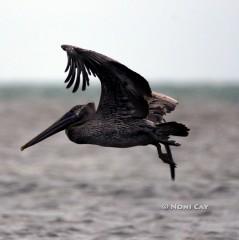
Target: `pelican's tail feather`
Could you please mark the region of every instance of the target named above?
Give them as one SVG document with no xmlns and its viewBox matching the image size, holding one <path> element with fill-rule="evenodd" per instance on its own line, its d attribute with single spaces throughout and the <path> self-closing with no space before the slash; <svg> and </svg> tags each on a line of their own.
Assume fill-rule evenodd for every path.
<svg viewBox="0 0 239 240">
<path fill-rule="evenodd" d="M 180 136 L 184 137 L 188 136 L 189 132 L 190 129 L 188 128 L 183 124 L 175 122 L 167 122 L 165 123 L 157 124 L 157 130 L 160 135 L 165 136 L 171 136 L 169 135 L 176 136 Z"/>
</svg>

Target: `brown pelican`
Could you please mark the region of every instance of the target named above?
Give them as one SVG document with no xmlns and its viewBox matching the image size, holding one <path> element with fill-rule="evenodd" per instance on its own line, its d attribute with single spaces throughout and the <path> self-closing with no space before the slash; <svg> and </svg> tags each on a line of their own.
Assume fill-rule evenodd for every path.
<svg viewBox="0 0 239 240">
<path fill-rule="evenodd" d="M 68 45 L 62 45 L 62 49 L 66 51 L 68 60 L 65 72 L 69 71 L 68 75 L 65 81 L 67 84 L 66 88 L 73 87 L 73 92 L 76 92 L 79 88 L 81 80 L 83 92 L 89 84 L 89 75 L 97 76 L 101 82 L 101 95 L 97 111 L 93 102 L 83 105 L 78 105 L 74 107 L 48 128 L 37 136 L 21 147 L 21 151 L 43 140 L 60 131 L 65 130 L 66 134 L 71 141 L 78 144 L 93 144 L 108 147 L 113 147 L 124 148 L 136 146 L 153 145 L 157 148 L 159 158 L 164 162 L 170 165 L 172 179 L 175 179 L 175 169 L 176 165 L 172 157 L 170 146 L 179 146 L 180 144 L 170 139 L 170 136 L 187 136 L 189 131 L 185 125 L 175 122 L 165 122 L 164 115 L 174 110 L 177 103 L 174 99 L 165 95 L 151 91 L 149 84 L 142 76 L 128 68 L 124 65 L 106 56 L 96 52 Z M 165 146 L 165 152 L 162 151 L 161 145 Z"/>
</svg>

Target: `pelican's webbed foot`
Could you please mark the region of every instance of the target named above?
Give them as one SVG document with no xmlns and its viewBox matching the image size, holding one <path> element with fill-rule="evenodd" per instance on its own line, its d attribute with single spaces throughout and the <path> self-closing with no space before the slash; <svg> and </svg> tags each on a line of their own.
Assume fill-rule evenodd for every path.
<svg viewBox="0 0 239 240">
<path fill-rule="evenodd" d="M 170 169 L 171 175 L 172 180 L 175 180 L 175 172 L 176 164 L 173 159 L 170 147 L 169 146 L 169 145 L 164 144 L 164 145 L 166 152 L 167 153 L 163 153 L 161 147 L 160 143 L 159 143 L 156 145 L 157 149 L 159 158 L 165 163 L 166 163 L 170 165 Z"/>
</svg>

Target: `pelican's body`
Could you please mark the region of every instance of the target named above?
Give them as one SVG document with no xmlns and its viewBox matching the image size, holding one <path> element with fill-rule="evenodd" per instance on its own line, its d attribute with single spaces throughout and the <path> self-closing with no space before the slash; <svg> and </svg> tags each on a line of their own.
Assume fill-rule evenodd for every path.
<svg viewBox="0 0 239 240">
<path fill-rule="evenodd" d="M 36 137 L 23 146 L 22 150 L 35 144 L 60 131 L 65 130 L 68 137 L 71 141 L 80 144 L 92 144 L 107 147 L 113 147 L 124 148 L 151 144 L 157 147 L 159 157 L 166 163 L 170 165 L 172 178 L 174 179 L 175 164 L 172 157 L 169 145 L 179 146 L 175 141 L 169 139 L 170 136 L 187 136 L 189 129 L 182 124 L 175 122 L 165 122 L 163 116 L 167 113 L 172 111 L 176 108 L 177 101 L 165 95 L 151 91 L 149 84 L 142 76 L 131 70 L 122 64 L 104 55 L 91 51 L 63 44 L 62 48 L 67 52 L 68 60 L 66 71 L 70 71 L 65 81 L 68 88 L 74 85 L 73 92 L 77 91 L 80 85 L 81 75 L 83 80 L 82 87 L 84 91 L 89 84 L 89 75 L 93 74 L 99 78 L 101 82 L 101 96 L 98 109 L 95 109 L 95 104 L 91 103 L 75 106 L 56 122 Z M 161 144 L 165 145 L 166 153 L 161 152 Z"/>
<path fill-rule="evenodd" d="M 66 130 L 66 134 L 70 140 L 78 144 L 91 144 L 98 145 L 106 147 L 115 147 L 124 148 L 142 145 L 154 144 L 155 140 L 153 138 L 153 130 L 155 127 L 151 121 L 147 120 L 139 120 L 105 119 L 100 117 L 96 114 L 95 118 L 87 122 L 80 126 L 73 127 Z M 150 133 L 150 132 L 152 132 L 152 137 Z"/>
</svg>

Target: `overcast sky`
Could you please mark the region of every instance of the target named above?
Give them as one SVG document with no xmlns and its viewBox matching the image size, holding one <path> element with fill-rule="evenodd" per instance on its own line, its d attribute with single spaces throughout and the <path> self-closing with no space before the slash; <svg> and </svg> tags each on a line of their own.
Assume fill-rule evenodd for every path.
<svg viewBox="0 0 239 240">
<path fill-rule="evenodd" d="M 182 82 L 189 81 L 197 81 L 201 78 L 205 81 L 216 82 L 231 80 L 239 82 L 239 0 L 86 0 L 70 0 L 66 1 L 54 0 L 33 1 L 29 0 L 10 0 L 1 2 L 0 11 L 0 50 L 1 54 L 0 61 L 0 82 L 29 81 L 33 83 L 63 81 L 65 76 L 64 71 L 66 63 L 66 55 L 59 46 L 64 43 L 91 49 L 105 54 L 120 61 L 149 79 L 173 80 Z"/>
</svg>

